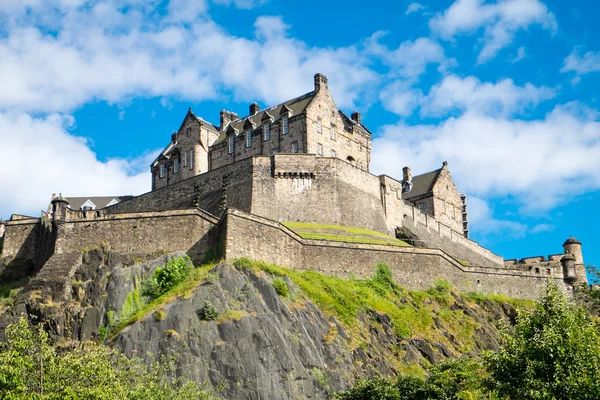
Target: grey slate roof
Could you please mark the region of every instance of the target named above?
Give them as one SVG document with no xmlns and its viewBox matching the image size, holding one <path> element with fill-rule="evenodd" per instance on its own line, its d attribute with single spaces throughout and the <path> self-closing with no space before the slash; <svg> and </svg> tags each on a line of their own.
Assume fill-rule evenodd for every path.
<svg viewBox="0 0 600 400">
<path fill-rule="evenodd" d="M 420 175 L 416 176 L 412 178 L 413 187 L 411 191 L 402 195 L 403 199 L 408 200 L 431 192 L 441 172 L 442 168 Z"/>
<path fill-rule="evenodd" d="M 244 124 L 248 119 L 253 123 L 255 128 L 262 126 L 262 119 L 266 111 L 275 121 L 280 120 L 280 113 L 283 106 L 288 107 L 291 111 L 293 116 L 302 113 L 310 103 L 316 94 L 315 90 L 303 95 L 272 107 L 260 111 L 252 116 L 248 116 L 232 121 L 229 125 L 239 132 L 243 132 L 244 128 Z M 216 141 L 212 145 L 222 142 L 226 137 L 226 130 L 224 129 L 220 134 Z"/>
<path fill-rule="evenodd" d="M 65 197 L 69 203 L 69 207 L 73 210 L 80 210 L 83 205 L 89 200 L 96 205 L 96 209 L 105 208 L 114 198 L 119 202 L 133 198 L 135 196 L 127 195 L 125 196 L 112 196 L 90 197 Z"/>
</svg>

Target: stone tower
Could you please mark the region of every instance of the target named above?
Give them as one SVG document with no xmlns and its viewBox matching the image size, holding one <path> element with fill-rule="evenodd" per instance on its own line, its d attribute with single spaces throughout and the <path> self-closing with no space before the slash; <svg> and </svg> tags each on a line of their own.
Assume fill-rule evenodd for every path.
<svg viewBox="0 0 600 400">
<path fill-rule="evenodd" d="M 564 242 L 563 247 L 565 254 L 570 254 L 576 259 L 574 260 L 575 266 L 575 271 L 577 278 L 577 283 L 588 283 L 582 252 L 582 243 L 572 236 Z"/>
<path fill-rule="evenodd" d="M 69 203 L 67 199 L 62 196 L 60 193 L 58 197 L 53 198 L 51 202 L 52 206 L 52 221 L 59 224 L 65 222 L 66 218 L 67 210 Z"/>
</svg>

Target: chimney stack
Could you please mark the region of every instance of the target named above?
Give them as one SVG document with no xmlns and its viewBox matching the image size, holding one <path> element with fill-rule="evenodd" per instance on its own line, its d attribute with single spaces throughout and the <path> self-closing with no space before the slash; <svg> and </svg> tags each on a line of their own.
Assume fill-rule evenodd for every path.
<svg viewBox="0 0 600 400">
<path fill-rule="evenodd" d="M 328 86 L 328 80 L 326 76 L 320 73 L 318 73 L 314 75 L 314 88 L 317 93 L 321 88 L 327 88 Z"/>
<path fill-rule="evenodd" d="M 410 182 L 412 179 L 411 169 L 407 166 L 406 165 L 403 169 L 403 181 L 406 182 Z"/>
<path fill-rule="evenodd" d="M 251 116 L 257 114 L 260 110 L 260 106 L 258 103 L 254 102 L 254 103 L 250 105 L 249 110 L 249 115 Z"/>
<path fill-rule="evenodd" d="M 172 133 L 171 137 L 172 141 L 172 143 L 176 143 L 177 137 L 177 133 L 175 132 L 176 133 Z"/>
<path fill-rule="evenodd" d="M 220 131 L 224 130 L 227 125 L 232 121 L 238 119 L 238 115 L 236 113 L 229 111 L 225 110 L 221 110 L 220 115 Z"/>
<path fill-rule="evenodd" d="M 356 122 L 360 124 L 361 122 L 361 115 L 358 111 L 354 111 L 351 115 L 351 119 Z"/>
</svg>

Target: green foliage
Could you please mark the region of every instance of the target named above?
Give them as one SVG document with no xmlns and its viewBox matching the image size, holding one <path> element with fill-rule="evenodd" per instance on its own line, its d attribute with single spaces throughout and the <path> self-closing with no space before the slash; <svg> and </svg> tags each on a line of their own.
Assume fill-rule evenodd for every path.
<svg viewBox="0 0 600 400">
<path fill-rule="evenodd" d="M 142 289 L 142 294 L 152 300 L 159 297 L 183 281 L 188 276 L 192 269 L 191 261 L 187 255 L 169 260 L 166 266 L 155 270 L 154 275 L 143 282 Z"/>
<path fill-rule="evenodd" d="M 452 302 L 451 290 L 452 286 L 448 281 L 442 279 L 438 279 L 434 282 L 434 286 L 427 291 L 432 296 L 441 304 L 447 305 Z"/>
<path fill-rule="evenodd" d="M 284 222 L 283 225 L 292 230 L 302 238 L 316 240 L 323 240 L 372 244 L 400 246 L 410 246 L 406 243 L 384 233 L 379 232 L 363 228 L 336 225 L 298 222 Z"/>
<path fill-rule="evenodd" d="M 283 279 L 277 278 L 275 278 L 271 283 L 272 285 L 275 289 L 279 296 L 286 297 L 290 296 L 289 295 L 289 291 L 288 287 L 286 283 Z"/>
<path fill-rule="evenodd" d="M 126 399 L 138 400 L 147 399 L 197 399 L 206 400 L 214 398 L 212 392 L 204 390 L 202 386 L 187 380 L 171 378 L 174 374 L 174 358 L 166 359 L 147 365 L 139 358 L 127 358 L 104 346 L 87 343 L 74 350 L 59 352 L 50 342 L 47 335 L 42 328 L 29 328 L 26 319 L 21 318 L 18 323 L 10 325 L 5 330 L 6 342 L 0 343 L 0 399 Z"/>
<path fill-rule="evenodd" d="M 328 394 L 331 390 L 331 385 L 330 380 L 328 375 L 321 370 L 317 368 L 313 368 L 311 372 L 311 374 L 316 383 L 318 387 L 325 391 Z"/>
<path fill-rule="evenodd" d="M 198 311 L 198 317 L 202 320 L 206 321 L 210 321 L 217 320 L 219 316 L 219 314 L 217 310 L 212 303 L 206 301 L 203 307 L 203 308 Z"/>
<path fill-rule="evenodd" d="M 136 314 L 139 310 L 143 308 L 146 303 L 145 299 L 140 295 L 140 289 L 138 286 L 137 288 L 128 293 L 119 316 L 120 320 L 125 320 Z"/>
<path fill-rule="evenodd" d="M 504 332 L 501 339 L 503 346 L 498 352 L 490 354 L 486 360 L 490 374 L 489 382 L 498 392 L 501 397 L 509 397 L 513 399 L 600 399 L 600 339 L 597 325 L 587 317 L 584 309 L 574 303 L 550 281 L 544 294 L 533 309 L 520 314 L 513 331 Z"/>
</svg>

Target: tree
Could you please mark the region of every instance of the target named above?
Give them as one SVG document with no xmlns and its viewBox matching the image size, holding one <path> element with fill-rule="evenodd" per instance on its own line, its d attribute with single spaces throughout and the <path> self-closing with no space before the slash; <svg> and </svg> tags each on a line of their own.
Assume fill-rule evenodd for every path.
<svg viewBox="0 0 600 400">
<path fill-rule="evenodd" d="M 30 329 L 25 318 L 21 318 L 18 323 L 10 325 L 5 330 L 6 342 L 0 344 L 0 398 L 5 399 L 166 399 L 194 399 L 207 400 L 212 395 L 193 382 L 172 378 L 174 359 L 165 359 L 147 366 L 139 357 L 129 359 L 106 347 L 92 343 L 81 344 L 76 349 L 60 351 L 50 343 L 47 333 L 40 327 Z"/>
<path fill-rule="evenodd" d="M 501 337 L 502 346 L 500 350 L 487 356 L 486 363 L 490 375 L 488 382 L 501 398 L 520 399 L 600 399 L 600 342 L 596 324 L 587 316 L 584 308 L 576 304 L 553 283 L 549 282 L 543 295 L 532 309 L 519 314 L 513 332 L 505 331 Z"/>
</svg>

